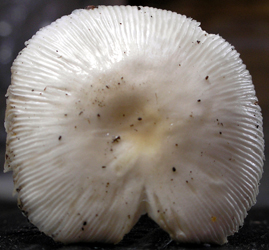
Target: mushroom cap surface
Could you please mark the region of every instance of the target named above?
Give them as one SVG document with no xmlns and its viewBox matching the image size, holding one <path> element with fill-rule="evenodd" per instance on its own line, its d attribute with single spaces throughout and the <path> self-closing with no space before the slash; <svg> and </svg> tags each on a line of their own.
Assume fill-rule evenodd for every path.
<svg viewBox="0 0 269 250">
<path fill-rule="evenodd" d="M 100 6 L 96 8 L 76 10 L 68 16 L 63 17 L 37 32 L 15 60 L 12 67 L 12 81 L 7 93 L 7 105 L 5 125 L 7 133 L 7 141 L 5 171 L 13 170 L 15 190 L 18 194 L 19 206 L 33 223 L 44 233 L 61 242 L 96 241 L 117 243 L 130 231 L 142 214 L 146 213 L 176 241 L 198 243 L 202 242 L 222 244 L 242 225 L 248 211 L 255 203 L 262 172 L 264 156 L 264 146 L 261 110 L 258 103 L 250 75 L 238 54 L 231 45 L 218 35 L 208 34 L 199 27 L 199 23 L 183 15 L 163 10 L 146 7 L 116 6 Z"/>
</svg>

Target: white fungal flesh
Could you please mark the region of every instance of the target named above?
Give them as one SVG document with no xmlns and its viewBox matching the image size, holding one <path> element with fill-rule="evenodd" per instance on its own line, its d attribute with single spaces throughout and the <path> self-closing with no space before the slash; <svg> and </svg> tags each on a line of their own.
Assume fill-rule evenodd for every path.
<svg viewBox="0 0 269 250">
<path fill-rule="evenodd" d="M 203 242 L 222 244 L 241 226 L 249 208 L 255 204 L 259 181 L 262 175 L 264 143 L 263 139 L 261 110 L 258 105 L 250 74 L 232 46 L 219 36 L 206 33 L 199 27 L 199 23 L 176 13 L 152 8 L 123 6 L 109 7 L 101 6 L 91 10 L 77 10 L 42 29 L 29 41 L 12 65 L 12 83 L 8 90 L 6 118 L 7 142 L 5 171 L 13 170 L 15 189 L 18 193 L 19 205 L 31 222 L 48 235 L 61 242 L 98 241 L 117 243 L 130 231 L 141 215 L 146 213 L 177 241 L 198 243 Z"/>
</svg>

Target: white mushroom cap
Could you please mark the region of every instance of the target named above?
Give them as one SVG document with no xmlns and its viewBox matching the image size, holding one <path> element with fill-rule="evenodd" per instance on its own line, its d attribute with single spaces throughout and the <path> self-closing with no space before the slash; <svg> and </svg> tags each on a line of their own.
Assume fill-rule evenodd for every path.
<svg viewBox="0 0 269 250">
<path fill-rule="evenodd" d="M 250 74 L 232 46 L 218 35 L 209 34 L 202 30 L 197 22 L 178 14 L 153 8 L 123 6 L 109 7 L 101 6 L 91 10 L 77 10 L 42 29 L 30 40 L 14 62 L 12 68 L 12 83 L 8 90 L 6 118 L 7 142 L 5 171 L 13 170 L 15 189 L 18 193 L 19 206 L 27 215 L 30 221 L 46 234 L 63 243 L 83 241 L 119 242 L 131 229 L 141 216 L 146 213 L 177 241 L 198 243 L 203 242 L 222 244 L 227 241 L 227 237 L 238 230 L 251 206 L 255 204 L 259 181 L 262 175 L 264 143 L 263 139 L 261 110 L 258 104 Z"/>
</svg>

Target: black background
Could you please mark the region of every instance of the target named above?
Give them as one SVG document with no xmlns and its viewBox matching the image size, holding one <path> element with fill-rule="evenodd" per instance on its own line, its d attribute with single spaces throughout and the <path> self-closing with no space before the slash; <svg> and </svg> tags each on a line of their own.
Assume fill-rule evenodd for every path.
<svg viewBox="0 0 269 250">
<path fill-rule="evenodd" d="M 263 114 L 265 140 L 269 141 L 269 50 L 269 1 L 245 0 L 234 1 L 230 0 L 221 1 L 217 0 L 201 0 L 155 1 L 151 0 L 141 1 L 113 0 L 115 1 L 55 0 L 0 0 L 0 7 L 0 226 L 0 249 L 100 249 L 104 248 L 123 249 L 144 249 L 148 248 L 155 249 L 197 249 L 201 247 L 206 248 L 210 246 L 178 246 L 170 242 L 168 236 L 164 233 L 153 223 L 145 217 L 131 235 L 132 239 L 128 236 L 126 241 L 117 247 L 98 245 L 85 245 L 66 247 L 55 244 L 27 223 L 16 207 L 15 198 L 12 198 L 12 178 L 11 173 L 3 174 L 3 168 L 5 152 L 5 140 L 6 136 L 4 128 L 5 94 L 10 82 L 10 68 L 13 61 L 28 39 L 39 29 L 55 20 L 63 15 L 71 13 L 73 9 L 82 8 L 88 5 L 97 5 L 104 4 L 108 5 L 121 4 L 140 5 L 168 9 L 193 18 L 201 23 L 201 27 L 209 33 L 219 34 L 232 44 L 240 54 L 252 76 L 256 91 Z M 220 249 L 268 249 L 268 233 L 269 183 L 269 177 L 268 162 L 265 162 L 264 171 L 257 203 L 252 210 L 248 219 L 240 234 L 230 240 L 231 244 L 225 246 Z M 267 144 L 264 155 L 269 156 Z"/>
</svg>

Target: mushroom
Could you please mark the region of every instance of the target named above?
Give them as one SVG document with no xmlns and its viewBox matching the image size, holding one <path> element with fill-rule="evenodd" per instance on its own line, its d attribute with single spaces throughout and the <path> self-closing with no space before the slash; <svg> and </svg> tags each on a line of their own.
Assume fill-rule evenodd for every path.
<svg viewBox="0 0 269 250">
<path fill-rule="evenodd" d="M 83 241 L 117 243 L 129 232 L 143 214 L 147 214 L 176 241 L 182 242 L 223 244 L 242 225 L 249 209 L 255 204 L 263 169 L 264 147 L 261 110 L 258 103 L 250 75 L 234 47 L 218 35 L 209 34 L 201 29 L 198 22 L 177 13 L 148 7 L 116 6 L 100 7 L 76 10 L 72 14 L 63 17 L 37 32 L 14 61 L 12 68 L 12 81 L 7 93 L 7 104 L 5 124 L 7 139 L 5 171 L 13 170 L 14 188 L 18 196 L 19 207 L 33 224 L 56 241 L 66 243 Z"/>
</svg>

